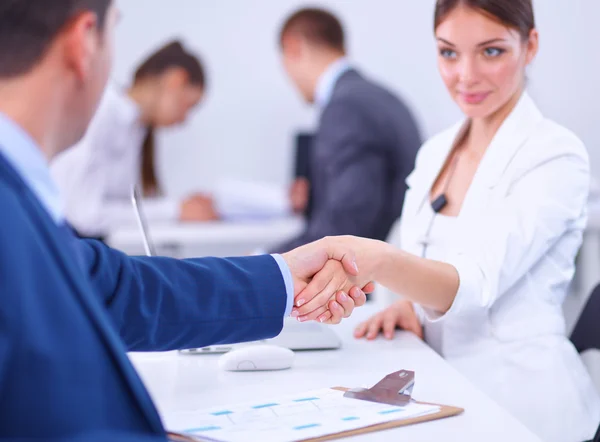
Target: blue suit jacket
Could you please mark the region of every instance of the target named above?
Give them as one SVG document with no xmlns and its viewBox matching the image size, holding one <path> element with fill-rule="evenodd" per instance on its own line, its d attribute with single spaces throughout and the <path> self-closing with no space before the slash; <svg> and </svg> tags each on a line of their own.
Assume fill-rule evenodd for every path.
<svg viewBox="0 0 600 442">
<path fill-rule="evenodd" d="M 96 241 L 76 239 L 56 224 L 4 157 L 0 156 L 0 439 L 136 441 L 164 440 L 165 436 L 161 422 L 149 396 L 126 355 L 126 350 L 157 351 L 273 337 L 281 331 L 286 303 L 285 285 L 277 264 L 271 256 L 231 259 L 201 259 L 180 261 L 166 258 L 133 258 L 111 249 Z"/>
</svg>

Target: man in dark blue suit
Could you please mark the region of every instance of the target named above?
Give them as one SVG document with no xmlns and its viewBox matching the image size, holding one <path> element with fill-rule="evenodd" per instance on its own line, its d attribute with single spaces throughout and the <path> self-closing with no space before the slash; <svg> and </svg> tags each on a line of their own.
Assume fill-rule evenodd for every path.
<svg viewBox="0 0 600 442">
<path fill-rule="evenodd" d="M 364 293 L 358 288 L 350 288 L 355 269 L 351 250 L 330 251 L 323 241 L 286 254 L 232 259 L 201 259 L 180 261 L 166 258 L 136 258 L 123 255 L 96 241 L 77 239 L 64 221 L 61 200 L 48 172 L 47 161 L 82 137 L 98 101 L 110 71 L 113 31 L 118 12 L 109 0 L 2 0 L 0 9 L 0 440 L 165 441 L 167 437 L 152 402 L 126 355 L 126 350 L 167 350 L 273 337 L 281 331 L 284 315 L 297 313 L 296 307 L 311 305 L 312 316 L 333 324 L 364 302 Z"/>
</svg>

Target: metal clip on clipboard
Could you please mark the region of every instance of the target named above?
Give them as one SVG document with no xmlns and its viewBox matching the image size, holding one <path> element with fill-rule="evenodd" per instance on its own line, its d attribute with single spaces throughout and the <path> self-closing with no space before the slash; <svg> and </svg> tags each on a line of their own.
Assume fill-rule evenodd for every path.
<svg viewBox="0 0 600 442">
<path fill-rule="evenodd" d="M 402 370 L 389 374 L 374 386 L 369 389 L 352 389 L 345 392 L 344 397 L 397 406 L 407 406 L 412 400 L 412 391 L 414 384 L 415 372 L 406 370 Z"/>
</svg>

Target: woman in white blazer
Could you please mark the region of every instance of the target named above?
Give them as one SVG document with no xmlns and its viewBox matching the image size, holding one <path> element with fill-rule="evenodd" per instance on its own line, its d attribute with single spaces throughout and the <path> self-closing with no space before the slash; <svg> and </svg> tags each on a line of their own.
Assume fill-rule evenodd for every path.
<svg viewBox="0 0 600 442">
<path fill-rule="evenodd" d="M 576 351 L 567 338 L 561 306 L 574 273 L 574 263 L 586 222 L 586 204 L 590 179 L 587 150 L 572 132 L 545 118 L 525 91 L 525 70 L 536 54 L 538 43 L 531 0 L 437 0 L 435 25 L 440 71 L 449 91 L 467 119 L 427 141 L 418 155 L 415 170 L 407 179 L 408 189 L 400 224 L 400 243 L 393 245 L 361 238 L 345 237 L 324 239 L 355 250 L 362 279 L 376 281 L 405 298 L 358 327 L 355 336 L 373 339 L 381 332 L 391 340 L 396 326 L 415 332 L 462 373 L 546 441 L 579 441 L 591 437 L 600 420 L 600 399 Z M 301 320 L 318 317 L 324 311 L 314 310 L 312 301 L 304 304 L 300 293 L 296 303 Z"/>
<path fill-rule="evenodd" d="M 132 85 L 127 89 L 108 88 L 84 138 L 80 143 L 56 158 L 51 165 L 52 173 L 65 198 L 67 219 L 82 236 L 102 237 L 114 226 L 135 218 L 130 201 L 133 185 L 139 185 L 144 196 L 153 198 L 146 202 L 144 209 L 149 218 L 166 220 L 187 219 L 204 219 L 208 214 L 201 213 L 203 204 L 194 197 L 183 202 L 160 197 L 162 192 L 156 176 L 155 161 L 155 130 L 184 122 L 190 112 L 202 99 L 205 88 L 205 76 L 203 68 L 197 57 L 189 53 L 180 42 L 174 41 L 161 48 L 144 61 L 136 71 Z"/>
</svg>

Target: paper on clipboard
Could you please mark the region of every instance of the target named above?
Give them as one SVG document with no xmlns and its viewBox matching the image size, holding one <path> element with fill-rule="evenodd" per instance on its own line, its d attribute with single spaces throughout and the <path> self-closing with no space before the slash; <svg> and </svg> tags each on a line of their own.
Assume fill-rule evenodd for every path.
<svg viewBox="0 0 600 442">
<path fill-rule="evenodd" d="M 418 403 L 413 401 L 402 407 L 343 397 L 345 392 L 331 389 L 320 389 L 301 394 L 276 397 L 269 401 L 240 404 L 230 407 L 223 407 L 176 413 L 164 417 L 167 428 L 201 440 L 236 442 L 252 440 L 268 442 L 290 442 L 318 438 L 399 420 L 405 420 L 440 412 L 440 406 Z"/>
</svg>

